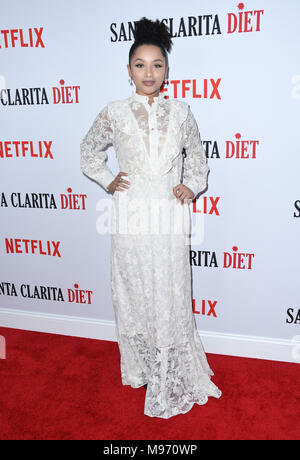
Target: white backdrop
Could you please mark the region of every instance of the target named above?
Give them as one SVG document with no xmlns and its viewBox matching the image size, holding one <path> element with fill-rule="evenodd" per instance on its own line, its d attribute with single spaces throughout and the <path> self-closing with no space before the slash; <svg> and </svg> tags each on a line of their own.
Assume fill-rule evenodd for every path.
<svg viewBox="0 0 300 460">
<path fill-rule="evenodd" d="M 0 124 L 1 225 L 0 233 L 0 326 L 115 340 L 114 315 L 111 301 L 109 264 L 110 236 L 99 232 L 103 201 L 109 206 L 111 197 L 98 185 L 82 174 L 79 163 L 80 142 L 98 113 L 108 101 L 125 98 L 132 94 L 126 67 L 132 39 L 128 25 L 144 16 L 165 21 L 173 33 L 173 49 L 169 57 L 170 71 L 166 94 L 187 101 L 196 117 L 210 168 L 208 190 L 193 203 L 193 224 L 204 229 L 203 240 L 193 239 L 192 248 L 194 314 L 207 352 L 299 362 L 299 270 L 300 266 L 299 241 L 300 196 L 299 191 L 299 107 L 300 103 L 299 26 L 300 3 L 296 0 L 261 0 L 244 3 L 216 0 L 157 1 L 149 2 L 113 0 L 12 1 L 1 7 L 0 56 Z M 108 152 L 108 163 L 115 175 L 119 170 L 112 147 Z"/>
</svg>

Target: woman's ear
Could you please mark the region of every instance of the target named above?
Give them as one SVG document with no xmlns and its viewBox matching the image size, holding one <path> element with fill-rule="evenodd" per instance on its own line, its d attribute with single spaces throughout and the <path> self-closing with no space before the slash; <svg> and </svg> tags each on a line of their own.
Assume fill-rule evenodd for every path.
<svg viewBox="0 0 300 460">
<path fill-rule="evenodd" d="M 129 64 L 127 64 L 127 68 L 128 72 L 130 78 L 132 78 L 131 72 Z"/>
</svg>

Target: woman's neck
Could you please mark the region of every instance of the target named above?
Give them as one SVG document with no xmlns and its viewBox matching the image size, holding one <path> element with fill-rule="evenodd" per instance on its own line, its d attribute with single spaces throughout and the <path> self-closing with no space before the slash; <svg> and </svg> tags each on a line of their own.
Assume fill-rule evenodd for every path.
<svg viewBox="0 0 300 460">
<path fill-rule="evenodd" d="M 148 104 L 151 106 L 154 101 L 154 97 L 158 97 L 159 93 L 159 91 L 155 92 L 154 94 L 148 95 L 141 93 L 139 91 L 135 91 L 138 93 L 136 94 L 141 94 L 143 96 L 147 96 L 148 98 Z"/>
</svg>

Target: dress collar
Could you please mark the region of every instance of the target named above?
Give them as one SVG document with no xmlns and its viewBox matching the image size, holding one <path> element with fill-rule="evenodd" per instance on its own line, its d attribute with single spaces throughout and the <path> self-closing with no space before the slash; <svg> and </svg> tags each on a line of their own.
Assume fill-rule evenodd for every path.
<svg viewBox="0 0 300 460">
<path fill-rule="evenodd" d="M 141 102 L 145 103 L 150 106 L 149 102 L 148 104 L 149 97 L 147 96 L 141 95 L 139 94 L 135 91 L 133 91 L 132 96 L 133 99 L 138 101 Z M 153 98 L 153 102 L 152 105 L 162 100 L 164 100 L 165 96 L 164 93 L 160 92 L 158 95 Z"/>
</svg>

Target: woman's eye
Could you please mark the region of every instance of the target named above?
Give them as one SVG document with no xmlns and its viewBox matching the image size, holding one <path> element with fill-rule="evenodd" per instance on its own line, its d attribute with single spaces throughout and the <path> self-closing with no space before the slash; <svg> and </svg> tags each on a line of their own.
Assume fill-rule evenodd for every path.
<svg viewBox="0 0 300 460">
<path fill-rule="evenodd" d="M 139 68 L 143 67 L 143 64 L 142 63 L 138 63 L 135 65 L 138 69 Z M 155 64 L 154 67 L 156 68 L 160 68 L 163 66 L 160 64 Z"/>
</svg>

